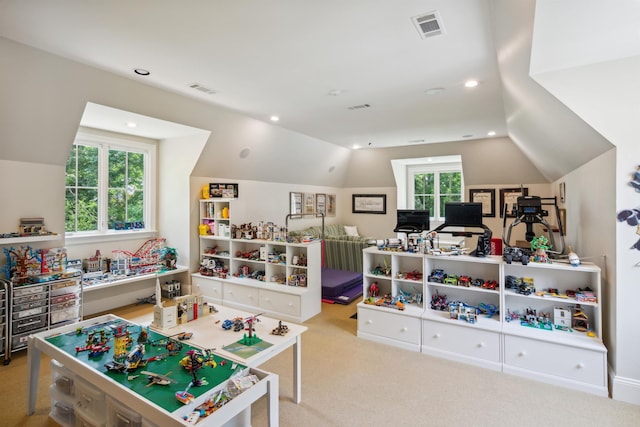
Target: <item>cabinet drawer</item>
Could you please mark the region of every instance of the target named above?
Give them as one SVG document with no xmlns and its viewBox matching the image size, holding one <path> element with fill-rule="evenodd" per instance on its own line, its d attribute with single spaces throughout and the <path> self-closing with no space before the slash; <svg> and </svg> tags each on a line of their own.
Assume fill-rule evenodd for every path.
<svg viewBox="0 0 640 427">
<path fill-rule="evenodd" d="M 298 317 L 301 313 L 301 307 L 300 296 L 284 293 L 270 291 L 262 289 L 260 292 L 260 308 L 270 311 Z"/>
<path fill-rule="evenodd" d="M 192 276 L 192 293 L 197 295 L 201 295 L 205 297 L 215 299 L 219 301 L 223 299 L 222 283 L 220 280 L 212 279 L 205 278 L 197 276 Z"/>
<path fill-rule="evenodd" d="M 420 346 L 420 319 L 406 315 L 393 313 L 380 310 L 372 310 L 364 308 L 358 308 L 358 331 L 363 333 L 380 336 L 391 339 Z"/>
<path fill-rule="evenodd" d="M 259 300 L 259 289 L 254 287 L 231 284 L 232 283 L 225 283 L 223 287 L 223 300 L 240 304 L 254 306 L 258 306 Z"/>
<path fill-rule="evenodd" d="M 427 320 L 424 320 L 423 327 L 423 347 L 443 351 L 450 352 L 466 356 L 485 360 L 498 363 L 500 362 L 500 337 L 499 333 L 484 330 L 468 326 L 459 325 Z"/>
<path fill-rule="evenodd" d="M 566 346 L 561 344 L 547 342 L 512 336 L 505 336 L 505 364 L 532 371 L 565 378 L 600 386 L 606 386 L 606 373 L 605 368 L 606 352 Z"/>
</svg>

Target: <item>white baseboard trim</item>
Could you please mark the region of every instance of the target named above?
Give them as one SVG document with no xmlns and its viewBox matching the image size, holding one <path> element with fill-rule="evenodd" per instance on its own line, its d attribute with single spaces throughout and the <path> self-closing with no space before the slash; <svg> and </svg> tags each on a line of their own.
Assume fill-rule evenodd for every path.
<svg viewBox="0 0 640 427">
<path fill-rule="evenodd" d="M 618 376 L 612 372 L 611 386 L 611 393 L 612 399 L 638 405 L 640 405 L 640 380 Z"/>
</svg>

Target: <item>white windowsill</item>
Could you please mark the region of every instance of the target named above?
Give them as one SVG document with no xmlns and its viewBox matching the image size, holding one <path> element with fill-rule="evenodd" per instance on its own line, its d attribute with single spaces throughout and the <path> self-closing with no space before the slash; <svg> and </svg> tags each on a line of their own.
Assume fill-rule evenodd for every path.
<svg viewBox="0 0 640 427">
<path fill-rule="evenodd" d="M 157 231 L 141 230 L 137 231 L 131 230 L 132 231 L 115 232 L 103 234 L 73 235 L 65 234 L 65 246 L 100 243 L 113 241 L 136 240 L 153 238 L 157 237 Z"/>
</svg>

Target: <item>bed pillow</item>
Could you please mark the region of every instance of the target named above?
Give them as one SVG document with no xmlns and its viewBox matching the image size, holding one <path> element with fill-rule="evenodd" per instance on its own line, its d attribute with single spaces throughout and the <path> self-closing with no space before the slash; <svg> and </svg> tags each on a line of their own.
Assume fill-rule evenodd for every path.
<svg viewBox="0 0 640 427">
<path fill-rule="evenodd" d="M 357 228 L 357 226 L 349 226 L 345 225 L 344 227 L 346 235 L 348 236 L 357 237 L 359 236 Z"/>
</svg>

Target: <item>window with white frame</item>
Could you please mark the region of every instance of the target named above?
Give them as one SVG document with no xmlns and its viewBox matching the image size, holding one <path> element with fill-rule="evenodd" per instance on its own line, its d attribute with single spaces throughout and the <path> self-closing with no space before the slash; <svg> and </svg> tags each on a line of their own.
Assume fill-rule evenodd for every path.
<svg viewBox="0 0 640 427">
<path fill-rule="evenodd" d="M 156 144 L 139 138 L 125 135 L 108 136 L 90 133 L 78 133 L 66 164 L 65 203 L 65 230 L 68 236 L 95 235 L 144 230 L 154 229 L 152 209 L 155 203 L 155 186 L 154 181 L 156 154 Z"/>
<path fill-rule="evenodd" d="M 429 165 L 412 165 L 407 167 L 407 193 L 408 197 L 407 204 L 410 209 L 428 209 L 430 213 L 431 218 L 436 221 L 443 221 L 445 216 L 445 205 L 447 202 L 462 201 L 463 191 L 462 171 L 461 164 L 448 164 Z"/>
<path fill-rule="evenodd" d="M 414 158 L 392 159 L 391 164 L 396 183 L 397 193 L 397 209 L 429 209 L 432 226 L 444 221 L 444 209 L 447 201 L 464 201 L 464 182 L 462 172 L 462 160 L 460 155 L 449 155 L 445 156 Z"/>
</svg>

